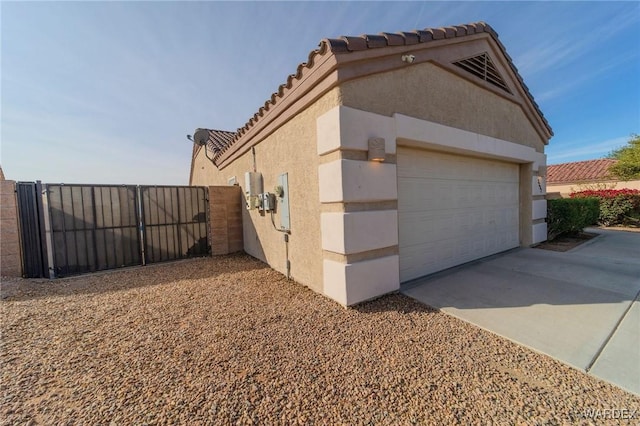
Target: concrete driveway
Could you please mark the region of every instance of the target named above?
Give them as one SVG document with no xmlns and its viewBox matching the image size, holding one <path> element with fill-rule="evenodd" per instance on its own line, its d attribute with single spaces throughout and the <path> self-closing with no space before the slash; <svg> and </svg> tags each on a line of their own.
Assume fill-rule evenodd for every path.
<svg viewBox="0 0 640 426">
<path fill-rule="evenodd" d="M 403 286 L 403 293 L 424 303 L 566 363 L 636 394 L 640 394 L 640 244 L 640 233 L 594 229 L 588 230 L 600 234 L 583 245 L 564 253 L 532 248 L 517 249 L 432 275 Z"/>
</svg>

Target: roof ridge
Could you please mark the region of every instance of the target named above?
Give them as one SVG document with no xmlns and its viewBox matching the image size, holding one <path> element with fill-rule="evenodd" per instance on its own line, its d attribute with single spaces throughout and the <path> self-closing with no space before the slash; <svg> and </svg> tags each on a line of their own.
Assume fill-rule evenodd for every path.
<svg viewBox="0 0 640 426">
<path fill-rule="evenodd" d="M 583 163 L 601 161 L 615 162 L 619 161 L 615 159 L 603 158 L 597 158 L 599 159 L 582 160 L 570 162 L 561 163 L 553 164 L 548 165 L 548 167 L 557 166 L 563 166 L 572 164 Z"/>
<path fill-rule="evenodd" d="M 323 38 L 316 49 L 310 51 L 307 61 L 299 64 L 294 74 L 290 74 L 286 80 L 242 127 L 237 129 L 232 141 L 214 155 L 214 162 L 228 149 L 232 146 L 257 123 L 259 119 L 275 105 L 279 99 L 283 98 L 287 90 L 292 88 L 294 80 L 300 80 L 304 69 L 313 69 L 317 55 L 323 55 L 329 51 L 335 54 L 345 54 L 370 49 L 408 45 L 414 45 L 438 40 L 449 39 L 483 33 L 489 34 L 497 44 L 505 57 L 519 83 L 549 132 L 553 136 L 552 129 L 523 80 L 506 49 L 499 39 L 497 33 L 490 25 L 483 21 L 473 23 L 394 33 L 382 32 L 378 34 L 363 34 L 359 36 L 341 36 L 337 38 Z"/>
</svg>

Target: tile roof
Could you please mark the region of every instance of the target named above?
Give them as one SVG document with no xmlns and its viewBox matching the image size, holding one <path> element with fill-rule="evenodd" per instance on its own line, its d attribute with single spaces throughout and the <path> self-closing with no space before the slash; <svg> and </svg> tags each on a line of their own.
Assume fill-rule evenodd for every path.
<svg viewBox="0 0 640 426">
<path fill-rule="evenodd" d="M 295 74 L 289 75 L 285 83 L 281 84 L 278 89 L 250 119 L 246 124 L 235 132 L 224 132 L 233 134 L 232 140 L 228 141 L 225 136 L 226 145 L 213 156 L 216 159 L 253 127 L 260 118 L 276 104 L 294 84 L 294 80 L 298 81 L 302 79 L 303 70 L 313 68 L 315 60 L 318 55 L 323 55 L 329 51 L 335 55 L 339 55 L 371 49 L 422 44 L 434 41 L 468 36 L 476 34 L 486 33 L 490 35 L 497 44 L 527 96 L 544 124 L 550 135 L 553 135 L 552 129 L 541 111 L 512 61 L 505 48 L 498 38 L 498 35 L 492 27 L 484 22 L 477 22 L 468 24 L 437 28 L 429 28 L 422 30 L 415 30 L 407 32 L 391 33 L 383 32 L 376 35 L 365 34 L 358 36 L 343 36 L 337 39 L 327 38 L 320 41 L 319 47 L 309 53 L 307 62 L 299 64 Z"/>
<path fill-rule="evenodd" d="M 235 132 L 206 129 L 208 132 L 207 148 L 216 156 L 222 149 L 226 149 L 232 142 L 236 134 Z M 193 176 L 193 160 L 202 148 L 202 146 L 195 143 L 193 145 L 191 171 L 189 181 L 191 184 Z"/>
<path fill-rule="evenodd" d="M 236 132 L 225 131 L 219 130 L 209 130 L 209 135 L 207 143 L 208 148 L 212 150 L 213 152 L 217 152 L 225 149 L 232 143 L 235 136 Z"/>
<path fill-rule="evenodd" d="M 565 163 L 547 166 L 547 184 L 589 181 L 601 181 L 611 179 L 608 169 L 611 165 L 616 163 L 616 160 L 610 159 L 598 159 L 593 160 Z"/>
</svg>

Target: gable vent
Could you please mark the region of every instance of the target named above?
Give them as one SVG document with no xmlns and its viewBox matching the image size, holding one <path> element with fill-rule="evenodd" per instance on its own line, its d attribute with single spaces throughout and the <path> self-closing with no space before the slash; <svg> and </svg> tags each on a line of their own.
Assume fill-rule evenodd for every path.
<svg viewBox="0 0 640 426">
<path fill-rule="evenodd" d="M 509 93 L 511 93 L 501 75 L 499 74 L 487 53 L 483 53 L 483 54 L 473 57 L 461 60 L 453 63 L 455 65 L 499 88 Z"/>
</svg>

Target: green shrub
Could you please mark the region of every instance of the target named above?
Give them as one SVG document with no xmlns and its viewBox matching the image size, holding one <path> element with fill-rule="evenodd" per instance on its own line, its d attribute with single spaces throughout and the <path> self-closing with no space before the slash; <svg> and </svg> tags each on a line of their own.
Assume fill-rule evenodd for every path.
<svg viewBox="0 0 640 426">
<path fill-rule="evenodd" d="M 572 199 L 578 199 L 595 198 L 599 200 L 600 208 L 600 212 L 598 222 L 605 226 L 609 226 L 624 223 L 626 218 L 632 218 L 640 212 L 640 190 L 622 189 L 620 190 L 592 190 L 577 192 L 570 195 Z"/>
<path fill-rule="evenodd" d="M 547 201 L 548 240 L 552 240 L 562 234 L 576 234 L 582 231 L 586 227 L 594 224 L 598 221 L 599 213 L 599 202 L 597 198 L 570 198 L 566 199 L 556 199 Z"/>
</svg>

